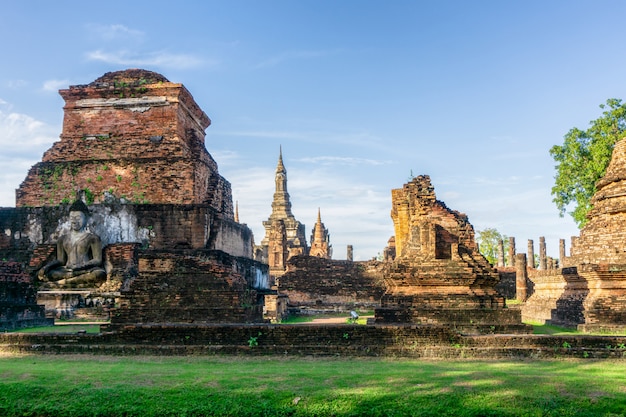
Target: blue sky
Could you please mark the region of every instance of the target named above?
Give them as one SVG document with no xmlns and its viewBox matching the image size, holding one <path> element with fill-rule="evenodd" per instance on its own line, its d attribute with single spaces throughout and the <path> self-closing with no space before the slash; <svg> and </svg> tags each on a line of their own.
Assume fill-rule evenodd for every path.
<svg viewBox="0 0 626 417">
<path fill-rule="evenodd" d="M 525 252 L 528 240 L 545 236 L 549 255 L 558 257 L 558 240 L 579 234 L 569 215 L 561 219 L 550 194 L 555 172 L 549 149 L 562 141 L 569 128 L 584 128 L 602 113 L 598 106 L 610 98 L 626 98 L 623 18 L 626 14 L 625 1 L 444 1 L 293 0 L 239 1 L 110 1 L 104 2 L 4 0 L 0 12 L 0 206 L 15 206 L 15 191 L 31 167 L 61 134 L 63 101 L 56 91 L 72 85 L 89 83 L 106 72 L 140 67 L 161 73 L 171 81 L 183 83 L 214 123 L 207 129 L 206 146 L 217 162 L 221 174 L 231 182 L 241 221 L 251 226 L 258 244 L 265 234 L 261 222 L 270 215 L 277 155 L 282 146 L 294 216 L 304 224 L 309 237 L 319 209 L 329 231 L 335 259 L 345 259 L 347 245 L 352 243 L 356 260 L 368 260 L 382 251 L 393 231 L 390 189 L 402 187 L 410 175 L 430 175 L 437 197 L 452 209 L 466 213 L 477 232 L 489 227 L 516 238 L 518 252 Z"/>
</svg>

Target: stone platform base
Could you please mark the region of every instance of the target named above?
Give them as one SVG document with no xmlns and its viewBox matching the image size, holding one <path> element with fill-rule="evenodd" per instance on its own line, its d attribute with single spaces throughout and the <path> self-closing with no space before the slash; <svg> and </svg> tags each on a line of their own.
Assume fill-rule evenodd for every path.
<svg viewBox="0 0 626 417">
<path fill-rule="evenodd" d="M 119 293 L 105 293 L 95 290 L 83 289 L 81 290 L 55 290 L 39 291 L 37 294 L 37 302 L 45 307 L 46 317 L 56 319 L 82 319 L 100 321 L 104 321 L 109 320 L 109 311 L 113 306 L 117 298 L 119 298 Z"/>
<path fill-rule="evenodd" d="M 0 330 L 5 331 L 29 327 L 50 326 L 54 324 L 53 319 L 47 318 L 45 317 L 43 306 L 39 305 L 0 305 Z"/>
<path fill-rule="evenodd" d="M 559 358 L 566 357 L 582 359 L 619 358 L 626 357 L 626 336 L 478 335 L 466 336 L 453 332 L 448 327 L 431 325 L 369 326 L 343 324 L 318 326 L 314 325 L 167 325 L 153 324 L 147 325 L 125 326 L 110 332 L 106 331 L 99 334 L 79 333 L 68 334 L 58 333 L 0 333 L 0 353 L 151 355 L 258 355 L 329 356 L 396 357 L 444 359 L 449 358 L 483 358 L 487 359 L 506 358 Z"/>
<path fill-rule="evenodd" d="M 523 324 L 521 320 L 521 313 L 519 309 L 427 309 L 400 307 L 388 307 L 375 309 L 375 324 L 412 323 L 446 326 L 464 334 L 527 334 L 532 333 L 532 326 Z"/>
</svg>

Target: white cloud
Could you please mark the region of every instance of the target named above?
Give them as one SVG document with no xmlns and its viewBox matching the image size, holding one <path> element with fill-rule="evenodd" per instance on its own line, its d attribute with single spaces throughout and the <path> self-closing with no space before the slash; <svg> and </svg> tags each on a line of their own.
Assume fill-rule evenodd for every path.
<svg viewBox="0 0 626 417">
<path fill-rule="evenodd" d="M 269 68 L 277 66 L 285 61 L 309 59 L 313 59 L 321 57 L 324 57 L 335 54 L 339 52 L 339 50 L 309 50 L 311 51 L 304 50 L 299 51 L 287 51 L 277 55 L 269 58 L 261 62 L 254 66 L 255 69 Z"/>
<path fill-rule="evenodd" d="M 193 55 L 185 54 L 174 54 L 164 51 L 149 52 L 144 54 L 122 50 L 112 52 L 108 52 L 101 50 L 96 50 L 86 53 L 87 60 L 106 62 L 104 63 L 133 67 L 156 66 L 160 67 L 181 69 L 188 68 L 193 68 L 205 65 L 214 66 L 218 64 L 217 60 L 210 62 Z"/>
<path fill-rule="evenodd" d="M 44 151 L 57 139 L 60 129 L 46 124 L 25 114 L 4 111 L 0 109 L 0 148 L 3 152 L 0 156 L 0 206 L 15 206 L 15 190 L 25 178 L 29 168 L 40 160 Z M 2 107 L 9 107 L 4 101 Z"/>
<path fill-rule="evenodd" d="M 44 91 L 51 92 L 57 92 L 59 89 L 66 88 L 70 85 L 70 81 L 66 79 L 62 80 L 49 80 L 45 81 L 42 88 Z"/>
<path fill-rule="evenodd" d="M 322 156 L 317 157 L 311 157 L 296 159 L 296 162 L 300 162 L 317 164 L 326 165 L 344 165 L 351 166 L 374 165 L 381 165 L 390 164 L 392 161 L 387 161 L 350 157 L 344 157 Z"/>
<path fill-rule="evenodd" d="M 380 137 L 373 135 L 366 131 L 353 131 L 349 132 L 333 131 L 321 131 L 314 129 L 304 129 L 300 130 L 237 130 L 213 132 L 214 135 L 233 136 L 237 137 L 285 140 L 290 140 L 315 143 L 318 144 L 322 143 L 356 145 L 361 148 L 365 147 L 375 149 L 379 149 L 387 146 Z M 307 124 L 304 122 L 299 122 L 299 124 Z"/>
<path fill-rule="evenodd" d="M 28 83 L 28 82 L 24 80 L 20 79 L 16 80 L 9 80 L 6 84 L 7 88 L 12 89 L 19 89 L 29 84 Z"/>
<path fill-rule="evenodd" d="M 141 40 L 144 36 L 144 32 L 134 29 L 129 28 L 125 25 L 117 24 L 104 25 L 100 24 L 88 24 L 86 26 L 87 30 L 97 38 L 107 41 L 122 39 L 128 40 L 129 39 L 134 39 Z"/>
</svg>

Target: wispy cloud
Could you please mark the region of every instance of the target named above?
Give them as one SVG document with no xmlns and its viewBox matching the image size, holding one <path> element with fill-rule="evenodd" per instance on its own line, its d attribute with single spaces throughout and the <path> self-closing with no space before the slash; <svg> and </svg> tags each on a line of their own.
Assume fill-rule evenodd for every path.
<svg viewBox="0 0 626 417">
<path fill-rule="evenodd" d="M 11 106 L 5 100 L 0 100 L 0 148 L 2 152 L 0 156 L 0 207 L 13 206 L 15 202 L 15 190 L 25 178 L 29 168 L 41 159 L 43 153 L 58 138 L 59 128 L 48 125 L 28 115 L 9 111 Z"/>
<path fill-rule="evenodd" d="M 287 51 L 269 58 L 255 65 L 254 68 L 257 69 L 269 68 L 277 66 L 286 61 L 299 60 L 307 60 L 334 55 L 340 51 L 336 49 L 334 50 L 316 50 Z"/>
<path fill-rule="evenodd" d="M 88 24 L 86 27 L 89 33 L 101 40 L 110 41 L 123 39 L 125 40 L 129 39 L 142 40 L 145 34 L 139 30 L 133 29 L 121 24 L 111 24 L 107 25 L 99 24 Z"/>
<path fill-rule="evenodd" d="M 12 89 L 19 89 L 29 84 L 28 83 L 27 81 L 20 79 L 16 79 L 18 80 L 9 80 L 6 84 L 7 88 Z"/>
<path fill-rule="evenodd" d="M 372 166 L 390 164 L 392 161 L 387 161 L 370 159 L 350 157 L 318 156 L 320 157 L 308 157 L 295 160 L 298 162 L 310 163 L 324 165 L 344 165 L 351 166 L 374 165 Z"/>
<path fill-rule="evenodd" d="M 140 53 L 123 50 L 109 52 L 102 50 L 96 50 L 87 53 L 86 56 L 88 60 L 104 62 L 109 64 L 138 67 L 153 66 L 168 68 L 175 68 L 179 69 L 194 68 L 202 66 L 216 66 L 218 61 L 208 61 L 197 56 L 188 54 L 175 54 L 165 51 L 160 51 L 144 53 Z"/>
<path fill-rule="evenodd" d="M 315 129 L 291 130 L 269 130 L 252 129 L 244 130 L 220 131 L 218 135 L 251 138 L 304 141 L 304 142 L 342 144 L 357 145 L 362 148 L 363 147 L 378 148 L 385 144 L 382 139 L 367 132 L 320 131 Z M 212 132 L 216 135 L 218 132 Z"/>
<path fill-rule="evenodd" d="M 242 130 L 240 131 L 230 131 L 220 132 L 220 134 L 227 136 L 245 137 L 252 138 L 267 138 L 304 140 L 309 138 L 309 135 L 301 132 L 289 131 L 281 131 L 271 130 L 267 131 L 259 130 Z"/>
<path fill-rule="evenodd" d="M 62 80 L 48 80 L 44 82 L 42 89 L 47 92 L 57 92 L 60 88 L 65 88 L 70 85 L 70 81 L 66 79 Z"/>
</svg>

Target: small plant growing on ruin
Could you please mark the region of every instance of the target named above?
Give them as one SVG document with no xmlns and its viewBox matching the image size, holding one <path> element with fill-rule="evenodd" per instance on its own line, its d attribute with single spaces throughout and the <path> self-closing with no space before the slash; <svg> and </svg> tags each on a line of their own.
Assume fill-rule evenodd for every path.
<svg viewBox="0 0 626 417">
<path fill-rule="evenodd" d="M 90 205 L 94 203 L 95 199 L 94 193 L 88 188 L 86 188 L 85 190 L 84 188 L 84 193 L 87 205 Z"/>
<path fill-rule="evenodd" d="M 562 345 L 562 347 L 566 349 L 570 349 L 571 347 L 571 345 L 566 341 L 564 341 Z"/>
<path fill-rule="evenodd" d="M 348 338 L 349 340 L 350 335 L 349 337 L 349 333 L 343 333 L 343 336 L 342 337 L 347 340 Z"/>
<path fill-rule="evenodd" d="M 248 343 L 249 347 L 254 347 L 258 346 L 258 337 L 262 335 L 262 332 L 258 332 L 257 336 L 252 336 L 248 339 Z"/>
</svg>

